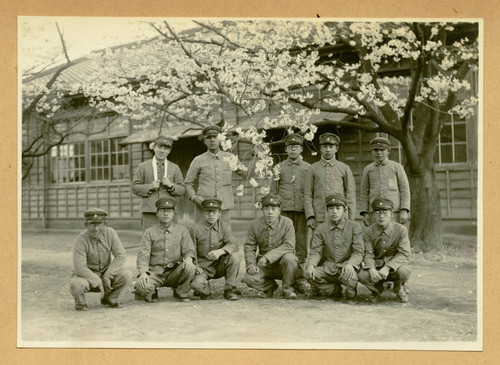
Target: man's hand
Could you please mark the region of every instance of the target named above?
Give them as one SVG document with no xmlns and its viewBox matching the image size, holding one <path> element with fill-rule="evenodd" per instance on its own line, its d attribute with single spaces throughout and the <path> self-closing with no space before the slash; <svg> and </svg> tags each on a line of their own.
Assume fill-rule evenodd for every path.
<svg viewBox="0 0 500 365">
<path fill-rule="evenodd" d="M 260 271 L 258 266 L 255 265 L 251 265 L 251 266 L 247 268 L 247 273 L 252 275 L 258 273 Z"/>
<path fill-rule="evenodd" d="M 264 256 L 263 256 L 258 260 L 257 265 L 260 266 L 266 266 L 267 263 L 269 263 L 269 260 Z"/>
<path fill-rule="evenodd" d="M 365 225 L 365 226 L 369 226 L 370 224 L 370 215 L 369 213 L 365 213 L 361 216 L 363 217 L 363 221 Z"/>
<path fill-rule="evenodd" d="M 149 188 L 150 191 L 157 190 L 160 186 L 160 181 L 158 180 L 153 181 L 150 185 Z"/>
<path fill-rule="evenodd" d="M 187 257 L 187 258 L 183 260 L 183 262 L 182 267 L 187 270 L 193 269 L 194 271 L 196 268 L 196 267 L 193 262 L 193 258 L 191 257 Z"/>
<path fill-rule="evenodd" d="M 342 267 L 341 276 L 345 278 L 347 280 L 351 280 L 355 278 L 356 276 L 356 272 L 352 264 L 346 264 L 343 268 Z"/>
<path fill-rule="evenodd" d="M 218 249 L 216 250 L 210 251 L 207 255 L 207 257 L 211 260 L 215 260 L 220 259 L 218 258 L 226 253 L 226 251 L 222 249 Z"/>
<path fill-rule="evenodd" d="M 146 286 L 150 281 L 150 276 L 145 272 L 139 276 L 137 283 L 141 288 L 146 288 Z"/>
<path fill-rule="evenodd" d="M 100 297 L 102 298 L 100 299 L 104 298 L 105 294 L 105 291 L 102 280 L 99 280 L 99 282 L 97 286 L 97 287 L 101 293 Z"/>
<path fill-rule="evenodd" d="M 307 224 L 306 222 L 307 227 L 312 229 L 313 230 L 317 229 L 316 228 L 316 221 L 314 217 L 311 217 L 307 219 Z"/>
<path fill-rule="evenodd" d="M 403 225 L 407 223 L 408 219 L 408 211 L 405 209 L 404 209 L 400 211 L 399 222 L 399 223 L 403 224 Z"/>
<path fill-rule="evenodd" d="M 202 209 L 202 200 L 198 197 L 197 197 L 193 199 L 193 201 L 196 205 L 198 208 Z"/>
<path fill-rule="evenodd" d="M 196 269 L 196 275 L 199 275 L 203 273 L 203 269 L 202 268 L 197 266 Z"/>
<path fill-rule="evenodd" d="M 385 280 L 389 274 L 389 272 L 390 270 L 388 266 L 385 266 L 377 272 L 379 272 L 379 274 L 383 280 Z"/>
<path fill-rule="evenodd" d="M 369 271 L 370 277 L 372 281 L 376 283 L 377 282 L 381 280 L 382 280 L 382 278 L 379 273 L 375 268 L 370 268 Z"/>
<path fill-rule="evenodd" d="M 167 187 L 169 189 L 173 187 L 173 185 L 169 178 L 168 177 L 164 177 L 161 181 L 161 183 Z"/>
<path fill-rule="evenodd" d="M 304 272 L 306 279 L 310 279 L 314 280 L 315 278 L 315 269 L 313 265 L 308 265 Z"/>
<path fill-rule="evenodd" d="M 102 276 L 102 281 L 105 293 L 105 294 L 109 294 L 110 293 L 112 289 L 111 284 L 111 280 L 110 278 L 106 276 Z"/>
</svg>

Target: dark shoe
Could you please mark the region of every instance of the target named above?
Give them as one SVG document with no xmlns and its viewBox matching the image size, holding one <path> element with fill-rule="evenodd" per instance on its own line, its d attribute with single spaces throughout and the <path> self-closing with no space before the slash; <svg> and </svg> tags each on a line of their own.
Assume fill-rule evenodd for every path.
<svg viewBox="0 0 500 365">
<path fill-rule="evenodd" d="M 173 295 L 175 299 L 179 300 L 181 302 L 190 302 L 190 298 L 186 297 L 181 297 L 176 293 L 178 292 L 174 291 L 174 295 Z"/>
<path fill-rule="evenodd" d="M 268 298 L 272 298 L 274 294 L 274 292 L 278 289 L 279 285 L 275 282 L 273 282 L 273 286 L 265 292 L 266 297 Z"/>
<path fill-rule="evenodd" d="M 406 294 L 410 294 L 411 292 L 411 291 L 409 287 L 408 283 L 405 283 L 403 286 L 403 288 Z"/>
<path fill-rule="evenodd" d="M 350 304 L 356 304 L 357 302 L 356 297 L 345 297 L 343 301 L 345 302 L 343 303 Z"/>
<path fill-rule="evenodd" d="M 379 295 L 374 294 L 370 295 L 367 299 L 369 302 L 374 304 L 377 303 L 381 302 L 381 300 L 382 300 L 380 295 Z"/>
<path fill-rule="evenodd" d="M 224 292 L 224 297 L 226 300 L 235 301 L 240 299 L 240 297 L 234 290 L 230 289 Z"/>
<path fill-rule="evenodd" d="M 108 299 L 109 298 L 103 297 L 101 300 L 101 304 L 104 305 L 106 305 L 112 308 L 121 308 L 123 307 L 123 303 L 117 302 L 113 302 Z"/>
<path fill-rule="evenodd" d="M 400 292 L 395 295 L 397 295 L 397 299 L 401 302 L 408 302 L 408 296 L 402 289 Z"/>
<path fill-rule="evenodd" d="M 201 300 L 209 300 L 211 299 L 211 295 L 210 293 L 208 294 L 199 293 L 199 296 Z"/>
<path fill-rule="evenodd" d="M 283 298 L 288 299 L 297 299 L 297 296 L 295 292 L 289 292 L 287 293 L 283 293 Z"/>
<path fill-rule="evenodd" d="M 335 284 L 333 292 L 331 296 L 334 300 L 339 300 L 343 299 L 342 286 L 339 284 Z"/>
<path fill-rule="evenodd" d="M 304 294 L 308 293 L 311 289 L 310 285 L 307 281 L 303 280 L 301 280 L 297 282 L 296 287 L 296 291 L 300 294 Z"/>
<path fill-rule="evenodd" d="M 75 309 L 78 311 L 88 311 L 88 307 L 87 304 L 75 304 Z"/>
</svg>

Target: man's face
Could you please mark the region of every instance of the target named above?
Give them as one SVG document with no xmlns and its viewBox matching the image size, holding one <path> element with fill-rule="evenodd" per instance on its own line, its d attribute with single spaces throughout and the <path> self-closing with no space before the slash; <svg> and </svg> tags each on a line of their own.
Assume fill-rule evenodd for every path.
<svg viewBox="0 0 500 365">
<path fill-rule="evenodd" d="M 209 135 L 204 138 L 204 142 L 207 147 L 209 151 L 215 151 L 219 149 L 220 147 L 220 141 L 217 137 L 217 135 Z"/>
<path fill-rule="evenodd" d="M 393 215 L 392 210 L 388 209 L 383 209 L 385 210 L 376 210 L 374 213 L 375 218 L 375 222 L 381 227 L 387 227 L 391 220 Z"/>
<path fill-rule="evenodd" d="M 372 154 L 376 162 L 381 162 L 387 158 L 389 154 L 389 150 L 385 148 L 373 148 L 372 150 Z"/>
<path fill-rule="evenodd" d="M 101 236 L 103 233 L 105 225 L 103 222 L 97 223 L 99 222 L 89 222 L 85 223 L 87 230 L 88 233 L 91 239 L 95 239 Z"/>
<path fill-rule="evenodd" d="M 278 206 L 273 206 L 270 205 L 262 207 L 262 208 L 264 216 L 265 219 L 268 224 L 272 224 L 277 221 L 280 215 L 281 211 L 280 207 Z"/>
<path fill-rule="evenodd" d="M 171 151 L 171 148 L 163 144 L 158 144 L 160 145 L 155 144 L 154 149 L 156 159 L 160 161 L 163 161 L 167 158 Z"/>
<path fill-rule="evenodd" d="M 293 160 L 298 159 L 301 154 L 303 150 L 303 149 L 302 145 L 296 144 L 291 144 L 287 146 L 286 147 L 286 152 L 289 158 L 290 158 Z"/>
<path fill-rule="evenodd" d="M 175 210 L 174 209 L 170 209 L 162 208 L 163 209 L 158 209 L 156 214 L 159 219 L 160 223 L 164 224 L 168 224 L 172 221 L 175 214 Z"/>
<path fill-rule="evenodd" d="M 327 212 L 332 222 L 337 224 L 340 221 L 344 215 L 345 211 L 345 207 L 340 205 L 333 205 L 327 207 Z"/>
<path fill-rule="evenodd" d="M 209 225 L 213 225 L 217 222 L 220 217 L 220 209 L 212 209 L 210 210 L 204 210 L 203 213 L 205 220 Z"/>
<path fill-rule="evenodd" d="M 339 147 L 335 144 L 321 144 L 320 147 L 320 151 L 324 159 L 329 160 L 335 157 L 335 153 L 337 152 L 338 148 Z"/>
</svg>

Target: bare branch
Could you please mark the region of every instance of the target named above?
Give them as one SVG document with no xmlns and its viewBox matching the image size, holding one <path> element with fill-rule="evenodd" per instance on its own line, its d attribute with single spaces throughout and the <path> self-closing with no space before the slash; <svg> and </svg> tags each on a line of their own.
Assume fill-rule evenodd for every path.
<svg viewBox="0 0 500 365">
<path fill-rule="evenodd" d="M 59 34 L 62 45 L 63 51 L 66 58 L 68 64 L 72 63 L 68 55 L 66 45 L 64 39 L 63 34 L 60 29 L 58 24 L 56 21 L 56 25 L 58 33 Z"/>
</svg>

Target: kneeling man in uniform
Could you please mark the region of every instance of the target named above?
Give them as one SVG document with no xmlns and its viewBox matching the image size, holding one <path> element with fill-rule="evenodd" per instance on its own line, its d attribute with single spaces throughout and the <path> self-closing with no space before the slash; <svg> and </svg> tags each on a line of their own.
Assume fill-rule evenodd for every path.
<svg viewBox="0 0 500 365">
<path fill-rule="evenodd" d="M 381 298 L 380 296 L 384 289 L 384 282 L 393 282 L 393 288 L 399 301 L 404 302 L 408 302 L 408 296 L 404 289 L 404 285 L 410 276 L 411 271 L 408 265 L 411 253 L 410 244 L 407 230 L 405 226 L 392 220 L 392 214 L 393 205 L 392 201 L 386 198 L 380 197 L 373 201 L 372 206 L 375 223 L 369 226 L 364 232 L 365 252 L 364 261 L 365 265 L 364 269 L 359 273 L 359 281 L 367 287 L 373 293 L 369 299 L 372 302 L 379 302 Z"/>
<path fill-rule="evenodd" d="M 328 219 L 317 227 L 312 240 L 310 253 L 307 261 L 305 275 L 313 288 L 313 295 L 322 294 L 333 295 L 333 299 L 343 299 L 341 283 L 346 286 L 345 297 L 345 302 L 354 302 L 358 280 L 357 273 L 361 266 L 364 250 L 363 238 L 361 226 L 353 220 L 347 218 L 347 202 L 342 194 L 332 194 L 325 198 Z"/>
<path fill-rule="evenodd" d="M 186 227 L 173 222 L 176 204 L 176 200 L 172 198 L 161 198 L 155 203 L 159 222 L 145 230 L 143 234 L 137 258 L 138 279 L 135 286 L 136 299 L 143 299 L 147 302 L 157 302 L 159 298 L 156 287 L 170 287 L 174 289 L 174 297 L 182 302 L 190 302 L 189 295 L 190 284 L 194 277 L 197 269 L 195 264 L 196 254 L 193 242 Z"/>
<path fill-rule="evenodd" d="M 96 208 L 87 210 L 84 214 L 86 230 L 79 234 L 74 242 L 73 255 L 74 274 L 70 284 L 70 291 L 75 301 L 75 309 L 81 311 L 87 311 L 88 307 L 85 298 L 85 292 L 101 292 L 101 304 L 120 309 L 124 305 L 118 302 L 118 298 L 123 290 L 130 284 L 132 272 L 124 267 L 126 254 L 122 244 L 115 230 L 106 226 L 106 220 L 107 212 L 101 209 Z"/>
<path fill-rule="evenodd" d="M 287 299 L 296 299 L 297 295 L 294 291 L 295 277 L 298 266 L 298 259 L 294 253 L 295 249 L 295 232 L 291 219 L 280 215 L 281 202 L 279 196 L 268 194 L 261 199 L 263 216 L 253 221 L 250 226 L 244 247 L 247 272 L 242 281 L 249 286 L 265 293 L 267 297 L 271 298 L 278 285 L 274 279 L 282 279 L 283 297 Z"/>
<path fill-rule="evenodd" d="M 201 203 L 203 215 L 203 219 L 199 220 L 190 230 L 191 236 L 194 242 L 197 252 L 198 266 L 203 270 L 201 274 L 195 276 L 191 286 L 195 290 L 200 293 L 201 299 L 209 299 L 211 295 L 210 287 L 208 280 L 225 276 L 224 297 L 228 300 L 238 300 L 241 293 L 236 286 L 241 259 L 238 251 L 238 247 L 232 234 L 229 225 L 220 219 L 222 201 L 215 198 L 207 198 Z"/>
</svg>

